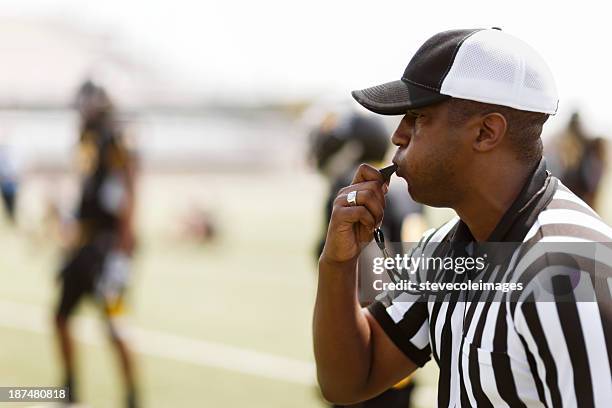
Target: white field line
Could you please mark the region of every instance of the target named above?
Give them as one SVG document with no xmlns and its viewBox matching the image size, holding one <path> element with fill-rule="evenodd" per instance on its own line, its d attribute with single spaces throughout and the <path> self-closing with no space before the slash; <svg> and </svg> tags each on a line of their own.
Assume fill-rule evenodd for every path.
<svg viewBox="0 0 612 408">
<path fill-rule="evenodd" d="M 227 345 L 200 340 L 142 328 L 130 327 L 129 332 L 131 348 L 138 353 L 208 367 L 212 367 L 265 378 L 309 386 L 315 385 L 315 367 L 313 363 Z M 48 311 L 33 305 L 0 300 L 0 326 L 48 335 L 52 335 L 52 317 Z M 76 316 L 71 324 L 75 339 L 86 344 L 100 345 L 108 342 L 101 320 Z"/>
</svg>

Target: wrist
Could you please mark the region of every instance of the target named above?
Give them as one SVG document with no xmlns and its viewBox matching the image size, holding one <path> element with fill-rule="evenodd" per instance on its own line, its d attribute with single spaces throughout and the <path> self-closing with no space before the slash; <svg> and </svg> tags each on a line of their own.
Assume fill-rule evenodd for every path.
<svg viewBox="0 0 612 408">
<path fill-rule="evenodd" d="M 339 261 L 331 258 L 324 253 L 319 258 L 319 272 L 329 271 L 333 271 L 339 273 L 348 273 L 356 271 L 357 257 L 349 260 L 343 261 Z"/>
</svg>

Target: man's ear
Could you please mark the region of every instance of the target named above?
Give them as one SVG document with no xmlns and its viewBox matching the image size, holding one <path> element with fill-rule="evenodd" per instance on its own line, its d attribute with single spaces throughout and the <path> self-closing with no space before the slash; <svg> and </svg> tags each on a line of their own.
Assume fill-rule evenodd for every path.
<svg viewBox="0 0 612 408">
<path fill-rule="evenodd" d="M 480 125 L 477 130 L 479 132 L 473 143 L 473 148 L 477 151 L 483 152 L 490 151 L 501 143 L 505 135 L 507 128 L 507 122 L 504 116 L 499 113 L 488 113 L 481 118 Z"/>
</svg>

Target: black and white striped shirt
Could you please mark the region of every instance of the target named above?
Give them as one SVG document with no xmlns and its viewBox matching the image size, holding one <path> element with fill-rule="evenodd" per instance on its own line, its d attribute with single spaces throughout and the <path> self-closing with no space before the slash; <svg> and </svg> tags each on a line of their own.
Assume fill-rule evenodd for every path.
<svg viewBox="0 0 612 408">
<path fill-rule="evenodd" d="M 438 407 L 612 407 L 612 265 L 583 254 L 569 254 L 567 249 L 548 250 L 544 253 L 539 245 L 545 242 L 573 242 L 612 243 L 612 230 L 587 205 L 547 172 L 542 162 L 495 230 L 489 241 L 515 241 L 524 243 L 513 253 L 509 263 L 488 268 L 483 273 L 489 277 L 497 275 L 497 280 L 524 282 L 527 286 L 547 268 L 566 265 L 568 259 L 572 260 L 581 284 L 590 288 L 596 301 L 536 301 L 532 298 L 506 296 L 502 301 L 492 301 L 481 293 L 471 296 L 456 292 L 434 299 L 431 295 L 401 294 L 391 301 L 376 302 L 368 308 L 393 342 L 417 365 L 422 366 L 433 356 L 440 369 L 438 388 Z M 470 239 L 469 228 L 456 217 L 437 230 L 427 233 L 424 241 L 436 243 L 465 241 Z M 434 275 L 438 280 L 449 279 L 447 274 Z M 466 279 L 463 275 L 454 274 L 453 279 Z"/>
</svg>

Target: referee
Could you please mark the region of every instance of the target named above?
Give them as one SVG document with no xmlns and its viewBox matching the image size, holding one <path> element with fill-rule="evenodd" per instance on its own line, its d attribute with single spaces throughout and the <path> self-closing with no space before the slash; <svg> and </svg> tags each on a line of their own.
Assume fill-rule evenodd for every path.
<svg viewBox="0 0 612 408">
<path fill-rule="evenodd" d="M 426 205 L 453 208 L 459 216 L 426 234 L 415 250 L 433 256 L 456 257 L 460 249 L 495 243 L 513 244 L 510 254 L 474 273 L 458 273 L 441 270 L 417 271 L 430 282 L 453 283 L 480 281 L 522 284 L 524 291 L 502 294 L 491 291 L 465 291 L 396 293 L 363 309 L 358 304 L 356 286 L 356 266 L 362 247 L 373 239 L 373 229 L 383 220 L 387 183 L 376 169 L 362 164 L 350 185 L 339 191 L 330 220 L 325 247 L 319 261 L 319 282 L 314 317 L 314 344 L 319 384 L 325 397 L 335 403 L 350 404 L 376 396 L 433 358 L 440 368 L 437 403 L 441 407 L 609 407 L 612 403 L 612 340 L 611 257 L 601 259 L 610 249 L 612 229 L 589 207 L 547 171 L 542 154 L 541 130 L 549 115 L 556 113 L 558 98 L 552 75 L 543 59 L 527 44 L 497 29 L 469 29 L 441 32 L 428 39 L 413 56 L 400 80 L 353 92 L 355 98 L 363 107 L 382 115 L 404 115 L 391 140 L 398 148 L 393 160 L 398 167 L 397 175 L 405 179 L 412 198 Z M 543 287 L 553 297 L 551 301 L 536 290 Z M 578 243 L 598 249 L 581 251 Z"/>
</svg>

